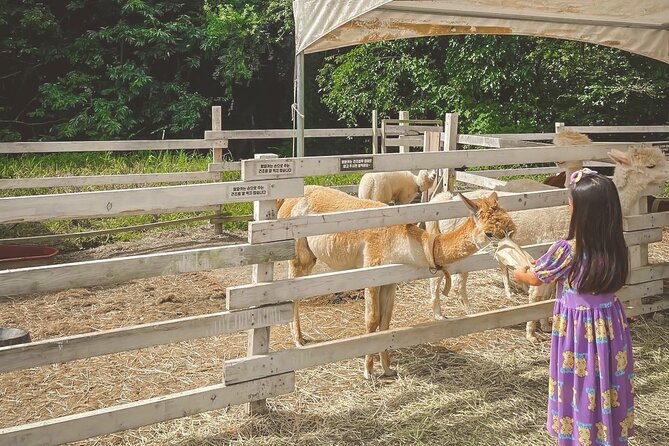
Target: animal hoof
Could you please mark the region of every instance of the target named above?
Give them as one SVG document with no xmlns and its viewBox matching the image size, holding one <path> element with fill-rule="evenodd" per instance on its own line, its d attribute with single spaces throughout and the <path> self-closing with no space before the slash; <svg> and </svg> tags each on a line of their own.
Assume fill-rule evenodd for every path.
<svg viewBox="0 0 669 446">
<path fill-rule="evenodd" d="M 366 370 L 363 372 L 363 376 L 365 380 L 371 380 L 373 378 L 373 374 L 370 372 Z"/>
<path fill-rule="evenodd" d="M 541 339 L 535 334 L 528 334 L 530 333 L 526 334 L 526 339 L 529 341 L 533 343 L 537 343 L 541 341 Z"/>
<path fill-rule="evenodd" d="M 448 319 L 445 316 L 439 313 L 435 313 L 434 315 L 434 319 L 437 320 L 443 320 Z"/>
<path fill-rule="evenodd" d="M 306 340 L 305 342 L 304 338 L 300 338 L 295 341 L 295 346 L 298 348 L 304 346 L 306 344 Z"/>
<path fill-rule="evenodd" d="M 397 371 L 393 369 L 389 369 L 385 371 L 384 370 L 383 377 L 396 377 L 397 375 Z"/>
</svg>

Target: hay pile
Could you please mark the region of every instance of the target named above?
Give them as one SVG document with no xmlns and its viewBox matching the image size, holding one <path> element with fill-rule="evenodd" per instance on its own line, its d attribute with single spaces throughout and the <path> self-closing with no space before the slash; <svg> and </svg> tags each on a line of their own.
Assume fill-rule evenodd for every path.
<svg viewBox="0 0 669 446">
<path fill-rule="evenodd" d="M 247 418 L 241 406 L 220 410 L 77 443 L 84 445 L 262 445 L 325 444 L 554 445 L 544 430 L 549 345 L 545 342 L 534 345 L 524 339 L 524 325 L 398 350 L 391 356 L 400 376 L 395 380 L 363 381 L 361 358 L 297 372 L 297 392 L 269 400 L 272 410 L 269 416 Z M 219 383 L 224 360 L 245 355 L 246 335 L 238 334 L 145 349 L 0 375 L 0 428 Z M 114 287 L 70 291 L 13 300 L 0 300 L 0 324 L 29 328 L 34 340 L 222 310 L 225 287 L 248 282 L 250 267 L 143 280 Z M 632 326 L 637 367 L 637 437 L 631 445 L 669 444 L 669 346 L 669 314 L 663 318 L 641 317 Z M 320 341 L 363 333 L 363 302 L 359 293 L 314 298 L 302 304 L 303 330 L 308 340 Z M 399 285 L 393 327 L 407 326 L 431 320 L 427 280 Z M 527 298 L 517 293 L 510 302 L 505 298 L 499 273 L 492 271 L 471 274 L 470 302 L 477 312 L 524 303 Z M 272 329 L 272 349 L 292 348 L 288 325 Z M 669 231 L 665 231 L 665 242 L 651 246 L 651 260 L 669 260 Z M 463 310 L 452 298 L 444 302 L 445 315 L 463 315 Z M 278 265 L 277 279 L 285 277 L 285 265 Z"/>
</svg>

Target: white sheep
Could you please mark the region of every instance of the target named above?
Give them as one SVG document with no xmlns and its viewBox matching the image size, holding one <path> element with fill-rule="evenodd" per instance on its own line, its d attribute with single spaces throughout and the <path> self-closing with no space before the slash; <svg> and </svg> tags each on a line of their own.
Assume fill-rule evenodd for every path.
<svg viewBox="0 0 669 446">
<path fill-rule="evenodd" d="M 420 170 L 417 176 L 409 171 L 402 171 L 371 173 L 364 174 L 359 184 L 358 193 L 359 198 L 369 199 L 388 204 L 393 203 L 397 205 L 411 203 L 415 198 L 418 193 L 428 190 L 434 183 L 436 176 L 436 171 Z"/>
</svg>

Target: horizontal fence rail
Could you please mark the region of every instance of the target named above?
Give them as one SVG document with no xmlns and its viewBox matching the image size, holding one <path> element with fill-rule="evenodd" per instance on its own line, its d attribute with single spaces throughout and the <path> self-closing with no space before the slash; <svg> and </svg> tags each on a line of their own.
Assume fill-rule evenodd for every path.
<svg viewBox="0 0 669 446">
<path fill-rule="evenodd" d="M 230 310 L 297 300 L 327 294 L 408 281 L 429 278 L 442 273 L 435 273 L 427 268 L 421 268 L 411 265 L 392 264 L 380 266 L 324 273 L 258 284 L 251 284 L 231 287 L 227 288 L 227 308 Z M 448 271 L 452 274 L 484 270 L 498 267 L 498 263 L 493 258 L 491 254 L 474 254 L 448 266 Z M 662 240 L 662 232 L 658 229 L 639 231 L 625 234 L 626 243 L 630 246 Z M 643 267 L 634 270 L 629 281 L 633 284 L 653 280 L 667 271 L 661 266 L 653 267 Z M 545 252 L 553 243 L 545 243 L 525 247 L 530 254 L 537 257 Z"/>
<path fill-rule="evenodd" d="M 19 197 L 0 198 L 0 223 L 14 223 L 58 219 L 118 216 L 180 211 L 232 202 L 248 202 L 258 198 L 269 199 L 303 196 L 303 180 L 295 178 L 278 181 L 257 182 L 252 184 L 241 182 L 214 183 L 105 191 L 87 192 Z"/>
<path fill-rule="evenodd" d="M 245 244 L 194 249 L 80 262 L 0 271 L 0 295 L 10 295 L 51 292 L 74 288 L 112 285 L 142 278 L 170 275 L 291 259 L 295 255 L 294 241 L 285 241 L 260 245 Z"/>
<path fill-rule="evenodd" d="M 124 151 L 167 150 L 196 149 L 210 149 L 216 147 L 227 147 L 227 141 L 223 140 L 189 139 L 181 139 L 179 140 L 144 140 L 104 141 L 70 141 L 48 142 L 0 142 L 0 154 L 7 154 L 69 152 L 91 152 Z"/>
<path fill-rule="evenodd" d="M 161 183 L 189 182 L 204 181 L 216 181 L 220 179 L 220 174 L 205 171 L 203 172 L 154 173 L 140 174 L 113 175 L 77 176 L 33 178 L 9 179 L 0 179 L 0 189 L 20 189 L 62 187 L 79 187 L 92 186 L 138 184 Z M 239 162 L 238 170 L 241 165 Z"/>
<path fill-rule="evenodd" d="M 0 347 L 0 373 L 8 372 L 50 364 L 67 362 L 75 360 L 149 347 L 232 333 L 255 328 L 265 327 L 292 322 L 293 316 L 293 303 L 287 303 L 278 305 L 232 312 L 222 312 L 189 317 L 95 332 L 50 339 L 12 346 Z"/>
<path fill-rule="evenodd" d="M 249 241 L 254 244 L 277 240 L 284 240 L 316 235 L 400 224 L 404 224 L 470 216 L 469 211 L 459 199 L 445 202 L 402 205 L 335 212 L 274 220 L 258 221 L 249 223 Z M 498 197 L 500 204 L 509 211 L 521 210 L 556 206 L 568 204 L 568 195 L 565 189 L 557 189 L 553 191 L 545 191 L 510 194 Z"/>
<path fill-rule="evenodd" d="M 661 133 L 669 133 L 669 125 L 659 125 L 637 126 L 568 126 L 566 125 L 561 128 L 566 130 L 583 133 Z"/>
<path fill-rule="evenodd" d="M 348 338 L 309 344 L 298 349 L 289 349 L 261 355 L 227 361 L 224 369 L 225 383 L 230 384 L 243 382 L 271 375 L 288 372 L 371 354 L 390 349 L 398 349 L 488 330 L 510 326 L 551 316 L 554 300 L 521 305 L 514 307 L 421 324 L 410 327 L 393 329 Z M 638 285 L 625 286 L 618 294 L 621 301 L 625 302 L 631 298 L 652 296 L 661 293 L 663 289 L 662 280 Z"/>
<path fill-rule="evenodd" d="M 36 446 L 60 444 L 125 430 L 240 404 L 247 402 L 286 394 L 295 390 L 295 378 L 292 372 L 238 385 L 229 385 L 219 384 L 106 408 L 0 430 L 0 443 L 4 446 Z"/>
<path fill-rule="evenodd" d="M 613 149 L 626 150 L 633 144 L 627 143 L 597 143 L 592 144 L 561 147 L 559 151 L 552 147 L 541 146 L 512 149 L 491 149 L 393 154 L 359 155 L 288 158 L 272 160 L 242 160 L 242 179 L 246 181 L 276 178 L 289 178 L 347 173 L 354 171 L 372 171 L 376 172 L 444 168 L 463 168 L 476 166 L 521 164 L 566 161 L 600 159 L 608 159 L 607 153 Z"/>
</svg>

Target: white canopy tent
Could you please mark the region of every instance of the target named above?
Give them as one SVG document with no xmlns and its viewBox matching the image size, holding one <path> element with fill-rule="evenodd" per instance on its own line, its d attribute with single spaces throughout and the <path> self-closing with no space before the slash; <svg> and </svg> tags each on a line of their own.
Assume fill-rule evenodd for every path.
<svg viewBox="0 0 669 446">
<path fill-rule="evenodd" d="M 298 97 L 298 156 L 303 156 L 303 141 L 301 137 L 303 126 L 303 54 L 311 53 L 369 42 L 434 35 L 483 34 L 520 35 L 557 38 L 587 42 L 621 49 L 669 63 L 669 0 L 410 0 L 295 0 L 293 4 L 296 34 L 296 77 Z"/>
</svg>

